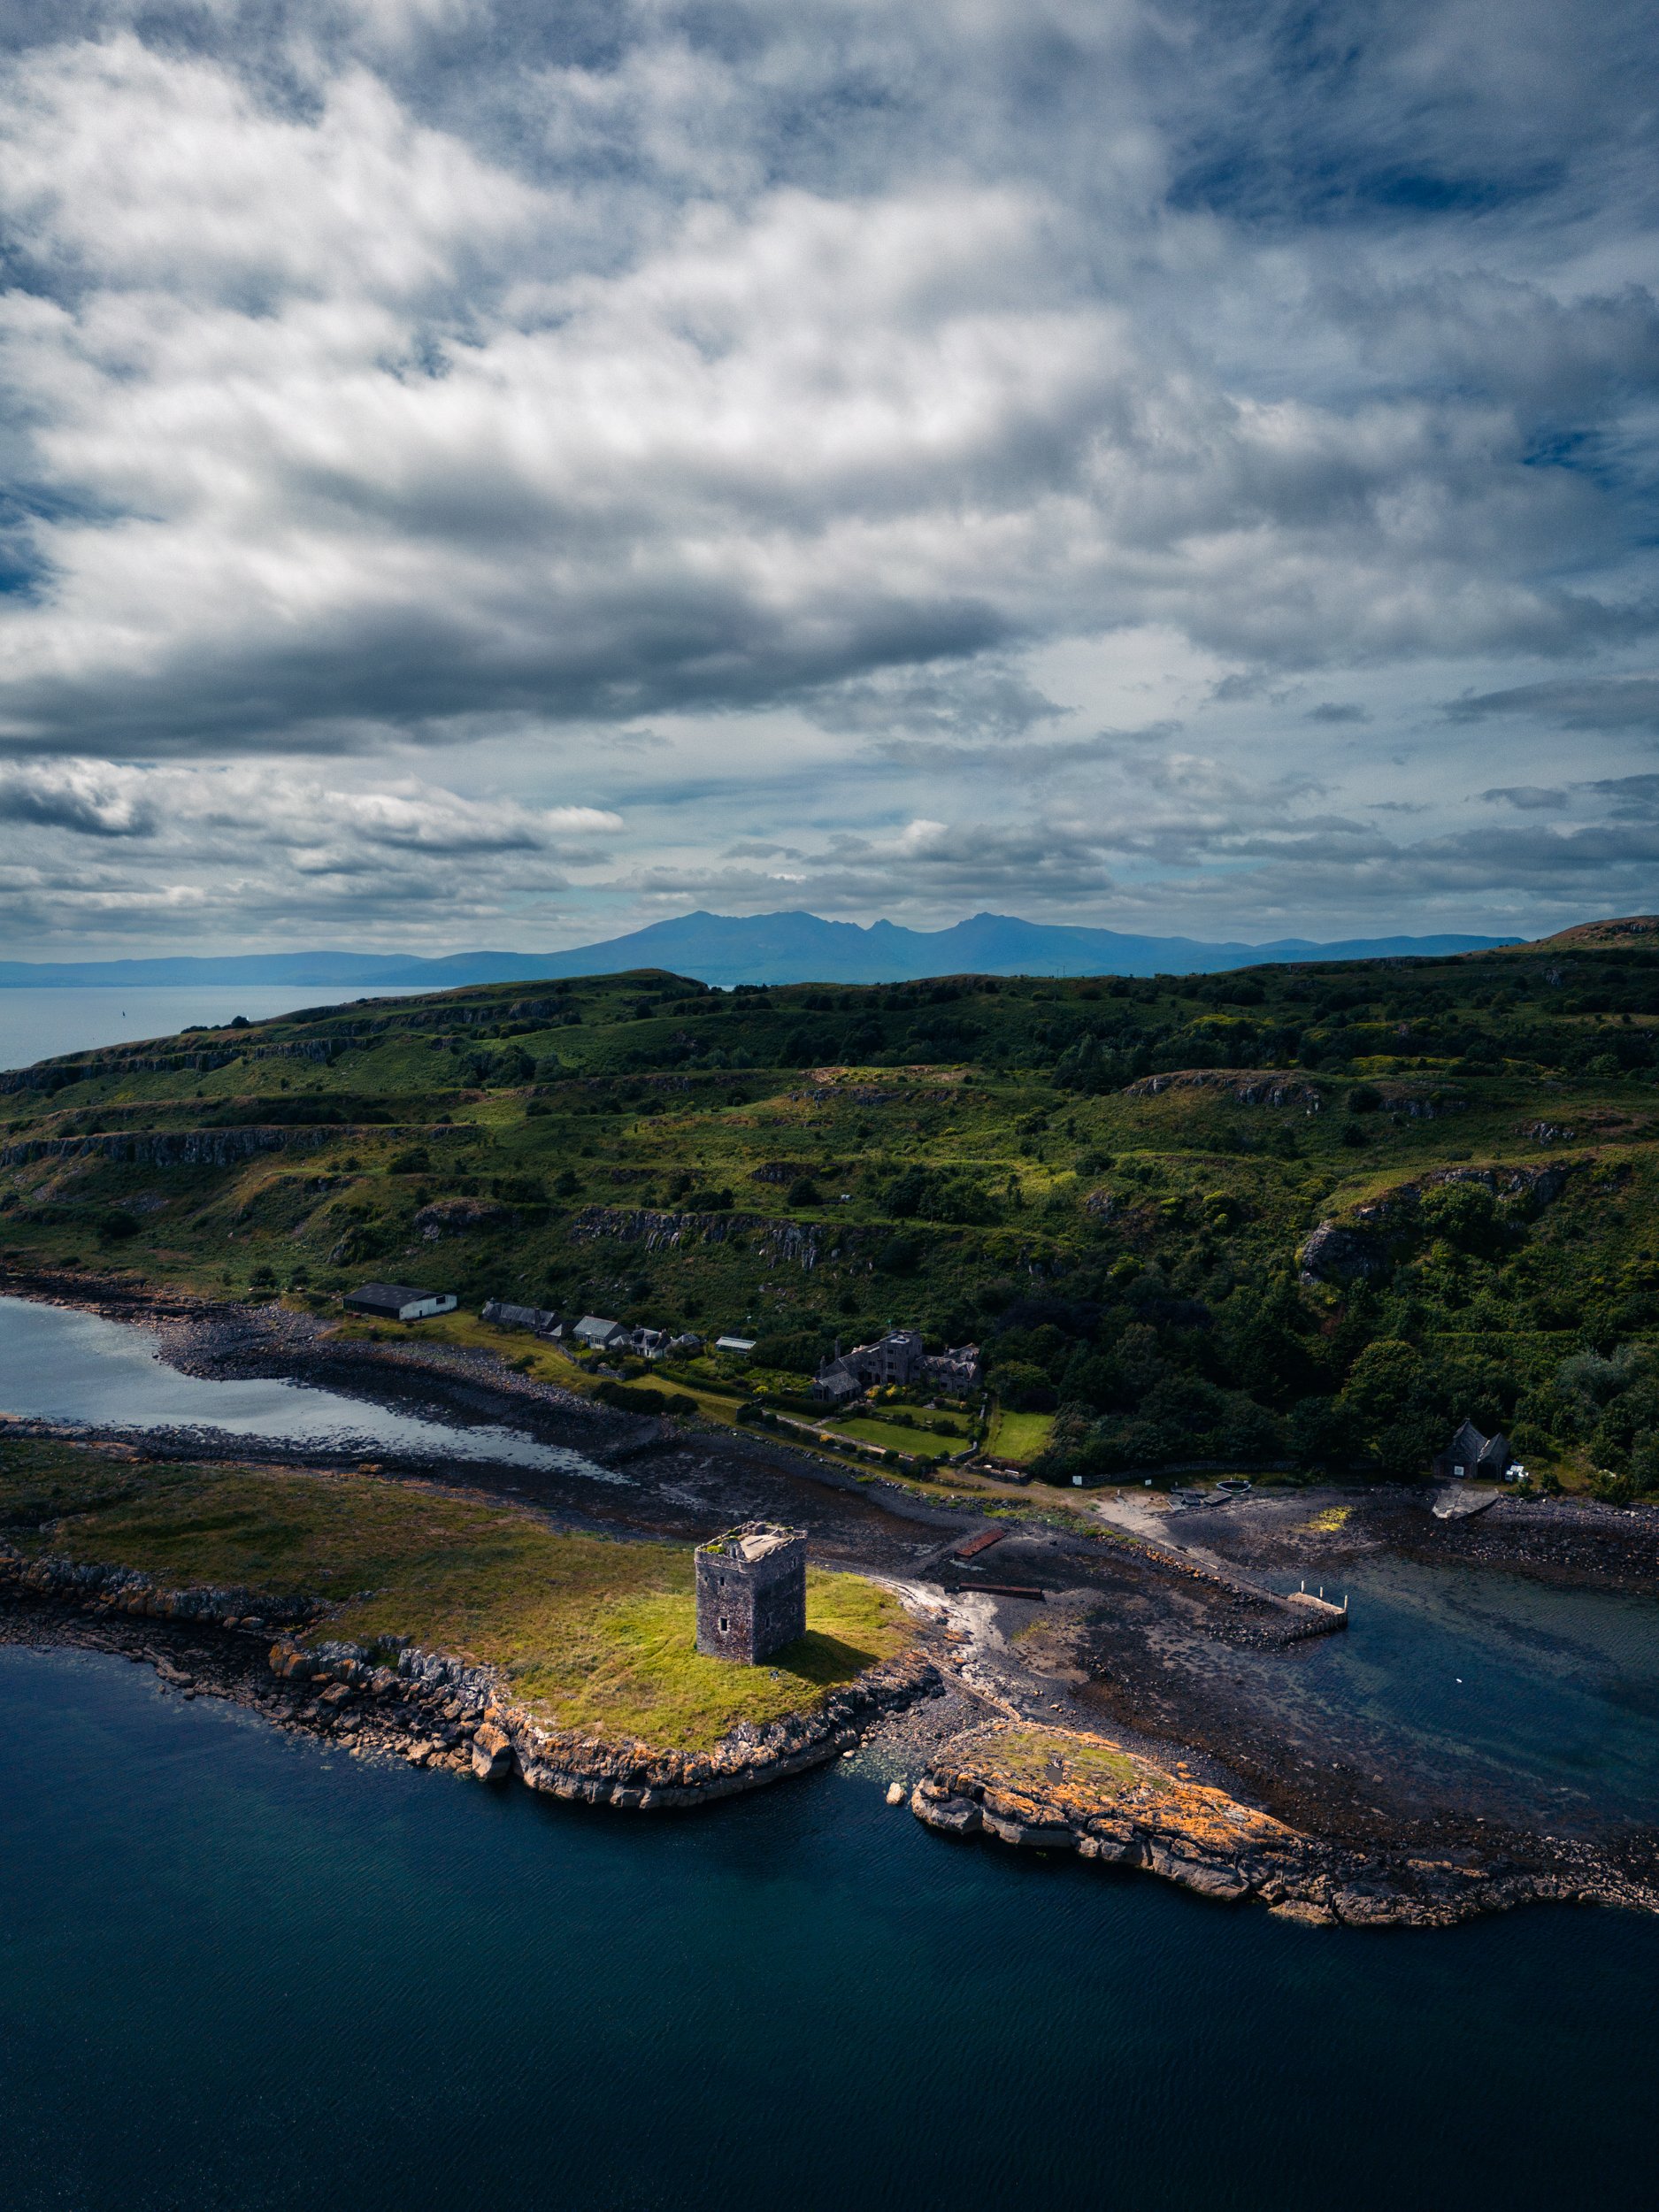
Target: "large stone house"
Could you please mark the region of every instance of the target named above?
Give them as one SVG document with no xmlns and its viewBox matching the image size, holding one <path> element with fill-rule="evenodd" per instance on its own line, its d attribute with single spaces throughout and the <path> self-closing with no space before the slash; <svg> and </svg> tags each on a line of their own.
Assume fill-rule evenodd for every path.
<svg viewBox="0 0 1659 2212">
<path fill-rule="evenodd" d="M 905 1387 L 929 1381 L 946 1390 L 965 1390 L 976 1386 L 982 1376 L 978 1346 L 958 1347 L 940 1355 L 926 1355 L 921 1333 L 915 1330 L 889 1331 L 872 1343 L 857 1346 L 843 1356 L 837 1345 L 835 1356 L 821 1368 L 813 1383 L 813 1396 L 819 1403 L 836 1404 L 847 1402 L 871 1388 L 892 1385 Z"/>
</svg>

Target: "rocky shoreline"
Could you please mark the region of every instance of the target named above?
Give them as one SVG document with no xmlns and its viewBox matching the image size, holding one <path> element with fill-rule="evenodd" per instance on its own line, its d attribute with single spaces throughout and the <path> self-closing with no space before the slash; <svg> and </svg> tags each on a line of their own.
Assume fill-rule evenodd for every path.
<svg viewBox="0 0 1659 2212">
<path fill-rule="evenodd" d="M 1532 1902 L 1591 1903 L 1659 1912 L 1659 1886 L 1626 1873 L 1590 1846 L 1560 1845 L 1550 1865 L 1360 1851 L 1313 1839 L 1216 1789 L 1168 1770 L 1099 1735 L 1000 1721 L 971 1730 L 943 1746 L 910 1795 L 910 1810 L 932 1830 L 954 1838 L 981 1837 L 1016 1847 L 1072 1852 L 1083 1861 L 1144 1870 L 1202 1895 L 1225 1901 L 1256 1901 L 1279 1916 L 1326 1925 L 1436 1927 Z"/>
<path fill-rule="evenodd" d="M 555 1522 L 629 1540 L 694 1540 L 785 1494 L 822 1560 L 887 1578 L 926 1620 L 916 1654 L 869 1671 L 815 1712 L 731 1734 L 698 1755 L 545 1728 L 486 1670 L 410 1647 L 326 1644 L 323 1601 L 279 1607 L 243 1591 L 167 1591 L 132 1573 L 0 1552 L 0 1640 L 61 1640 L 147 1658 L 178 1694 L 232 1696 L 278 1726 L 317 1736 L 354 1753 L 525 1786 L 565 1801 L 651 1811 L 710 1802 L 833 1759 L 909 1709 L 930 1717 L 904 1761 L 912 1808 L 930 1828 L 1140 1868 L 1217 1898 L 1256 1899 L 1277 1912 L 1343 1924 L 1436 1925 L 1531 1901 L 1592 1901 L 1655 1910 L 1659 1863 L 1649 1832 L 1560 1838 L 1509 1826 L 1482 1800 L 1382 1788 L 1387 1759 L 1290 1740 L 1263 1683 L 1238 1671 L 1251 1654 L 1273 1664 L 1347 1624 L 1347 1616 L 1271 1589 L 1263 1572 L 1292 1558 L 1321 1572 L 1377 1549 L 1631 1591 L 1654 1587 L 1659 1512 L 1509 1500 L 1459 1525 L 1432 1521 L 1418 1493 L 1345 1494 L 1334 1508 L 1301 1492 L 1132 1530 L 1003 1522 L 988 1581 L 956 1552 L 962 1535 L 1000 1525 L 960 1501 L 935 1502 L 796 1456 L 768 1439 L 708 1438 L 588 1407 L 609 1463 L 649 1453 L 615 1491 L 468 1466 L 471 1493 L 499 1487 Z M 338 1390 L 343 1379 L 313 1317 L 60 1281 L 35 1294 L 160 1325 L 169 1361 L 200 1374 L 303 1373 Z M 534 1430 L 571 1417 L 549 1386 L 532 1384 L 495 1355 L 416 1341 L 340 1345 L 364 1395 L 424 1386 L 472 1415 Z M 285 1465 L 338 1465 L 338 1450 L 234 1437 L 207 1455 Z M 1015 1771 L 985 1720 L 1000 1713 L 1010 1728 L 1044 1731 L 1060 1771 Z M 1077 1780 L 1095 1754 L 1138 1763 L 1140 1795 Z M 143 1458 L 195 1457 L 204 1436 L 184 1432 L 130 1438 Z M 440 1471 L 411 1455 L 381 1454 L 374 1471 L 419 1479 Z M 111 1431 L 19 1421 L 7 1432 L 111 1439 Z"/>
<path fill-rule="evenodd" d="M 29 1642 L 43 1625 L 54 1639 L 149 1659 L 164 1682 L 187 1694 L 222 1695 L 250 1707 L 277 1725 L 325 1738 L 358 1755 L 382 1754 L 496 1782 L 516 1778 L 531 1789 L 569 1801 L 641 1811 L 689 1809 L 770 1784 L 850 1751 L 879 1721 L 944 1689 L 941 1670 L 920 1645 L 870 1668 L 829 1696 L 818 1710 L 788 1715 L 763 1727 L 741 1722 L 707 1750 L 690 1751 L 549 1728 L 514 1701 L 495 1670 L 400 1642 L 396 1648 L 297 1640 L 326 1614 L 321 1603 L 299 1598 L 279 1601 L 235 1588 L 168 1588 L 132 1570 L 51 1558 L 27 1560 L 10 1547 L 0 1547 L 0 1639 Z"/>
</svg>

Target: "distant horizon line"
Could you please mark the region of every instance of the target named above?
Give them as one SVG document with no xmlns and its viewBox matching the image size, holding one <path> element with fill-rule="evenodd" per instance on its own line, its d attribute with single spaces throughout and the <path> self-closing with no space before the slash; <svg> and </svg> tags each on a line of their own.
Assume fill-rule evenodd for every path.
<svg viewBox="0 0 1659 2212">
<path fill-rule="evenodd" d="M 589 949 L 597 952 L 686 924 L 707 922 L 741 929 L 786 922 L 810 922 L 825 930 L 854 933 L 865 939 L 879 932 L 909 939 L 947 937 L 979 924 L 1000 925 L 1054 937 L 1078 936 L 1208 952 L 1277 954 L 1346 949 L 1360 944 L 1457 940 L 1472 950 L 1541 941 L 1521 934 L 1451 930 L 1412 932 L 1385 927 L 1325 938 L 1290 934 L 1264 940 L 1227 936 L 1211 938 L 1154 928 L 1133 930 L 1102 922 L 1041 922 L 983 908 L 933 927 L 895 922 L 886 916 L 864 924 L 819 915 L 806 908 L 773 909 L 758 914 L 727 915 L 698 906 L 619 933 L 568 946 L 531 948 L 485 944 L 449 951 L 365 949 L 347 944 L 280 944 L 238 953 L 158 952 L 105 955 L 92 953 L 51 957 L 0 956 L 0 987 L 29 987 L 35 976 L 43 984 L 71 971 L 241 968 L 267 962 L 338 961 L 390 969 L 452 966 L 484 959 L 565 961 Z"/>
</svg>

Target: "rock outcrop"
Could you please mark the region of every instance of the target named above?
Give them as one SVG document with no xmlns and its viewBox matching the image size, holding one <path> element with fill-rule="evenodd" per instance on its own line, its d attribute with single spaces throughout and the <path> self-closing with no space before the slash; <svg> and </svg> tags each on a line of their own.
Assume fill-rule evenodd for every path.
<svg viewBox="0 0 1659 2212">
<path fill-rule="evenodd" d="M 1322 1092 L 1304 1077 L 1290 1071 L 1212 1069 L 1191 1069 L 1145 1076 L 1126 1086 L 1127 1096 L 1152 1097 L 1171 1089 L 1212 1090 L 1240 1104 L 1296 1108 L 1311 1114 L 1322 1110 L 1324 1101 Z"/>
<path fill-rule="evenodd" d="M 981 1836 L 1015 1847 L 1073 1851 L 1083 1860 L 1139 1868 L 1220 1901 L 1254 1900 L 1286 1916 L 1335 1925 L 1446 1925 L 1482 1912 L 1540 1901 L 1608 1902 L 1655 1911 L 1659 1894 L 1601 1864 L 1554 1869 L 1371 1853 L 1311 1838 L 1215 1788 L 1192 1781 L 1101 1736 L 1000 1722 L 966 1733 L 945 1746 L 912 1793 L 911 1810 L 929 1827 L 951 1837 Z"/>
<path fill-rule="evenodd" d="M 825 1762 L 856 1745 L 863 1731 L 881 1717 L 943 1687 L 938 1669 L 919 1650 L 905 1653 L 870 1669 L 829 1697 L 818 1710 L 792 1714 L 763 1726 L 741 1722 L 707 1750 L 693 1751 L 549 1727 L 513 1702 L 494 1671 L 411 1647 L 401 1650 L 388 1680 L 396 1683 L 402 1701 L 436 1714 L 467 1747 L 472 1772 L 492 1781 L 517 1774 L 528 1787 L 568 1801 L 640 1812 L 688 1808 L 763 1786 Z M 269 1661 L 273 1674 L 372 1687 L 376 1671 L 373 1655 L 355 1647 L 326 1643 L 310 1646 L 284 1638 L 273 1644 Z"/>
<path fill-rule="evenodd" d="M 166 1131 L 98 1133 L 80 1137 L 18 1141 L 0 1149 L 0 1166 L 25 1165 L 44 1159 L 99 1158 L 158 1167 L 226 1167 L 268 1152 L 313 1149 L 354 1134 L 350 1126 L 297 1125 L 287 1126 L 238 1126 Z"/>
<path fill-rule="evenodd" d="M 1325 1282 L 1345 1284 L 1378 1279 L 1388 1272 L 1388 1253 L 1379 1240 L 1363 1229 L 1349 1228 L 1328 1219 L 1319 1224 L 1303 1244 L 1297 1256 L 1302 1279 L 1308 1283 Z"/>
</svg>

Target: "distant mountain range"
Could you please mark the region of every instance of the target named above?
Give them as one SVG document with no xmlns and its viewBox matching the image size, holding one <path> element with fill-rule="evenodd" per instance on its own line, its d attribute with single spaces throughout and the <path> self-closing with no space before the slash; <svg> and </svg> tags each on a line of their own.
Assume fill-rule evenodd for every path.
<svg viewBox="0 0 1659 2212">
<path fill-rule="evenodd" d="M 1264 963 L 1388 956 L 1438 956 L 1515 945 L 1517 938 L 1454 934 L 1360 939 L 1323 943 L 1291 938 L 1256 945 L 1137 935 L 1104 929 L 1045 925 L 983 913 L 937 932 L 916 931 L 882 920 L 865 927 L 795 911 L 732 918 L 699 911 L 598 943 L 550 954 L 481 951 L 431 958 L 337 951 L 65 963 L 0 962 L 0 987 L 255 986 L 367 993 L 396 987 L 438 990 L 472 984 L 565 978 L 658 967 L 714 985 L 803 982 L 868 984 L 964 973 L 1041 975 L 1195 973 L 1228 970 Z"/>
</svg>

